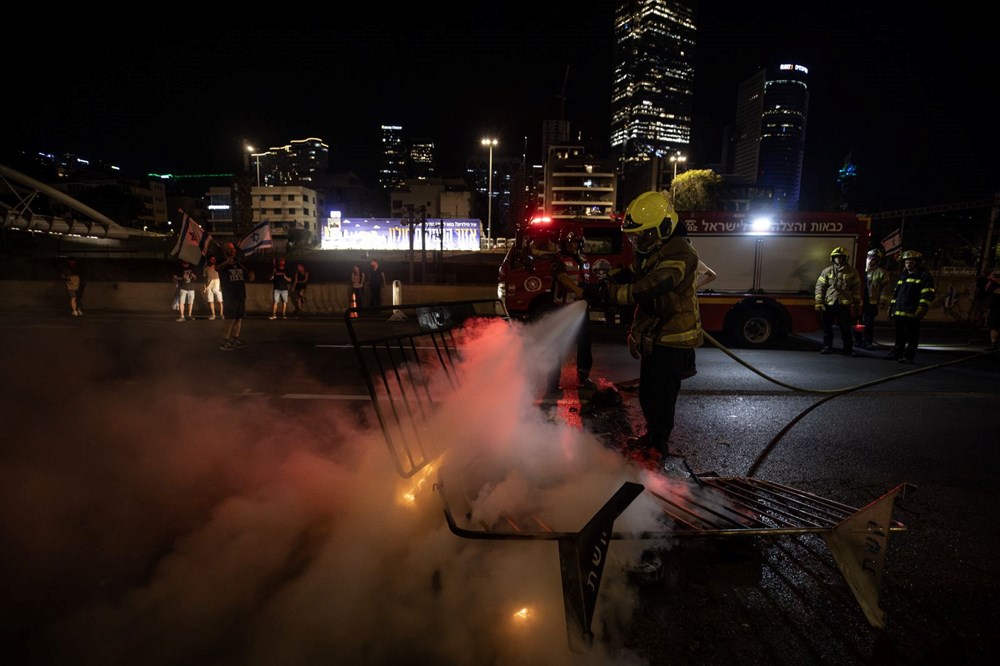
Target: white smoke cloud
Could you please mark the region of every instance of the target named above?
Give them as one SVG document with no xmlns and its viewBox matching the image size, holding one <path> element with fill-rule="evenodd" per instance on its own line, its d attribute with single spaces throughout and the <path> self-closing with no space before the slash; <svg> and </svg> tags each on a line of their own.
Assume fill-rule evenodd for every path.
<svg viewBox="0 0 1000 666">
<path fill-rule="evenodd" d="M 552 420 L 536 401 L 546 372 L 567 353 L 581 317 L 579 309 L 567 308 L 536 326 L 492 324 L 468 336 L 460 389 L 446 399 L 428 426 L 445 456 L 426 477 L 402 478 L 395 473 L 382 434 L 359 426 L 350 410 L 317 403 L 294 420 L 257 400 L 207 400 L 166 385 L 79 387 L 52 409 L 72 419 L 72 428 L 33 433 L 37 420 L 12 410 L 8 434 L 32 446 L 7 451 L 1 479 L 7 573 L 2 577 L 19 620 L 6 641 L 29 663 L 116 664 L 433 663 L 462 664 L 630 664 L 644 661 L 622 646 L 637 594 L 623 570 L 650 542 L 627 540 L 612 543 L 594 623 L 595 645 L 587 655 L 569 652 L 556 541 L 503 542 L 460 539 L 446 528 L 441 503 L 446 498 L 458 521 L 471 529 L 516 523 L 526 530 L 578 531 L 625 481 L 643 481 L 643 474 L 587 432 Z M 642 494 L 616 522 L 616 531 L 663 529 L 658 506 Z"/>
</svg>

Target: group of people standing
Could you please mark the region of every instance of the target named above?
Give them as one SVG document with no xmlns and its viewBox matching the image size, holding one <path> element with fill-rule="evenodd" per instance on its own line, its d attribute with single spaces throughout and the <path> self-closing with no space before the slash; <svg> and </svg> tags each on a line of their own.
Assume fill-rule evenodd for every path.
<svg viewBox="0 0 1000 666">
<path fill-rule="evenodd" d="M 352 268 L 350 279 L 351 307 L 362 308 L 376 308 L 382 306 L 382 290 L 387 284 L 387 279 L 384 272 L 377 259 L 372 259 L 366 272 L 356 263 Z"/>
<path fill-rule="evenodd" d="M 815 309 L 821 314 L 823 327 L 823 341 L 820 353 L 828 354 L 833 352 L 834 326 L 839 326 L 844 355 L 856 356 L 855 343 L 865 349 L 874 349 L 874 326 L 879 310 L 883 292 L 888 284 L 888 276 L 882 265 L 884 254 L 880 247 L 868 251 L 865 278 L 863 283 L 858 273 L 849 263 L 849 255 L 843 247 L 836 247 L 831 253 L 831 265 L 822 271 L 815 285 Z M 887 307 L 887 313 L 895 328 L 894 344 L 886 358 L 906 364 L 913 364 L 919 344 L 921 322 L 925 317 L 936 295 L 933 278 L 928 270 L 923 267 L 922 253 L 908 249 L 900 254 L 903 265 Z M 854 321 L 860 321 L 856 336 Z"/>
<path fill-rule="evenodd" d="M 280 258 L 273 264 L 273 270 L 269 279 L 272 283 L 272 312 L 268 319 L 273 320 L 277 319 L 279 305 L 281 309 L 281 319 L 287 319 L 287 309 L 290 299 L 296 314 L 303 312 L 305 306 L 306 292 L 309 281 L 309 274 L 303 264 L 298 264 L 294 273 L 290 276 L 286 271 L 286 262 L 285 258 Z"/>
</svg>

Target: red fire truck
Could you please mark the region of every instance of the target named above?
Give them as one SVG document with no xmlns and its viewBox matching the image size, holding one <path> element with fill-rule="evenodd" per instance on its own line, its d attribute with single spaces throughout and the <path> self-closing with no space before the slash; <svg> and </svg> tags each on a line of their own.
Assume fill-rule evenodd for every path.
<svg viewBox="0 0 1000 666">
<path fill-rule="evenodd" d="M 814 308 L 814 287 L 821 270 L 830 264 L 830 251 L 839 246 L 846 248 L 860 275 L 864 274 L 871 224 L 870 218 L 849 212 L 783 212 L 769 216 L 749 213 L 708 212 L 680 213 L 680 218 L 687 226 L 689 237 L 703 262 L 719 276 L 698 294 L 703 328 L 711 333 L 724 335 L 731 344 L 747 347 L 768 347 L 790 334 L 816 331 L 822 326 Z M 552 307 L 550 262 L 540 259 L 539 246 L 558 237 L 559 231 L 568 224 L 584 233 L 585 252 L 591 263 L 592 276 L 630 263 L 632 249 L 616 221 L 554 221 L 538 215 L 517 231 L 514 244 L 500 266 L 498 292 L 512 316 L 531 320 Z M 626 322 L 631 313 L 591 311 L 592 318 L 613 325 Z"/>
</svg>

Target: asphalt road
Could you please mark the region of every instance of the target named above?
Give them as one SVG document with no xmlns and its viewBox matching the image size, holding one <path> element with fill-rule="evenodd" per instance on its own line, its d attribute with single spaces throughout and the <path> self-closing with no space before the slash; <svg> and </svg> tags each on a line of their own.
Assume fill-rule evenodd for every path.
<svg viewBox="0 0 1000 666">
<path fill-rule="evenodd" d="M 380 561 L 396 548 L 374 536 L 400 529 L 386 514 L 359 510 L 359 496 L 378 503 L 375 480 L 388 471 L 345 324 L 341 319 L 247 320 L 244 351 L 220 351 L 222 321 L 175 322 L 171 316 L 95 313 L 79 318 L 32 313 L 0 318 L 3 384 L 2 508 L 4 649 L 20 663 L 180 663 L 327 663 L 346 653 L 367 655 L 371 663 L 518 663 L 506 647 L 485 655 L 470 646 L 467 660 L 453 658 L 452 643 L 479 625 L 464 617 L 439 626 L 380 607 L 378 599 L 393 596 L 388 573 L 374 589 L 348 593 L 354 586 L 321 573 L 334 569 L 356 572 L 360 560 Z M 1000 354 L 983 354 L 986 331 L 929 328 L 915 366 L 884 360 L 884 350 L 851 358 L 819 355 L 817 337 L 797 338 L 776 350 L 699 349 L 697 375 L 683 383 L 672 446 L 698 474 L 754 475 L 860 508 L 905 481 L 919 489 L 896 502 L 895 518 L 909 527 L 891 540 L 880 604 L 888 617 L 884 631 L 869 627 L 820 538 L 684 541 L 664 552 L 666 580 L 635 589 L 626 614 L 600 620 L 609 638 L 593 662 L 575 654 L 563 663 L 741 664 L 990 663 L 995 654 L 1000 594 L 992 522 L 996 495 Z M 639 372 L 616 331 L 597 329 L 594 376 L 605 387 L 617 386 L 627 420 L 640 430 L 638 403 L 629 387 Z M 381 611 L 370 636 L 357 618 L 330 613 L 331 599 L 354 598 Z M 509 387 L 496 386 L 478 396 L 502 420 Z M 544 663 L 562 663 L 565 633 L 545 636 Z M 357 510 L 367 528 L 342 541 L 339 517 Z M 395 569 L 420 568 L 433 551 L 398 553 Z M 283 528 L 297 535 L 270 571 L 264 557 L 282 543 Z M 447 584 L 436 595 L 471 613 L 476 597 L 455 601 Z M 396 635 L 430 637 L 391 649 L 378 645 Z M 570 390 L 554 412 L 579 416 Z M 504 569 L 496 560 L 480 574 Z"/>
</svg>

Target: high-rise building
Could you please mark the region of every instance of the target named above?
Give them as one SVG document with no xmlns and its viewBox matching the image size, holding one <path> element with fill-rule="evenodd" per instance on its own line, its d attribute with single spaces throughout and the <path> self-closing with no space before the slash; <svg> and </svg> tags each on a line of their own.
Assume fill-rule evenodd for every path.
<svg viewBox="0 0 1000 666">
<path fill-rule="evenodd" d="M 403 135 L 403 127 L 396 125 L 382 125 L 382 153 L 379 171 L 379 182 L 383 191 L 388 192 L 398 189 L 403 185 L 406 177 L 406 159 L 407 155 Z"/>
<path fill-rule="evenodd" d="M 467 157 L 465 178 L 473 187 L 477 195 L 476 207 L 476 215 L 486 221 L 489 217 L 489 209 L 492 205 L 493 229 L 500 235 L 511 235 L 520 221 L 511 218 L 512 202 L 517 204 L 516 215 L 523 211 L 523 203 L 514 193 L 515 185 L 523 187 L 523 178 L 524 163 L 520 157 L 504 157 L 494 153 L 492 160 L 493 175 L 490 183 L 489 157 L 478 154 Z"/>
<path fill-rule="evenodd" d="M 630 166 L 679 152 L 686 154 L 691 139 L 695 36 L 696 32 L 694 0 L 618 0 L 614 28 L 615 47 L 611 107 L 611 151 L 626 173 Z"/>
<path fill-rule="evenodd" d="M 417 179 L 427 179 L 435 177 L 436 173 L 435 168 L 435 147 L 434 142 L 430 139 L 423 138 L 412 140 L 409 147 L 409 177 Z"/>
<path fill-rule="evenodd" d="M 766 78 L 766 71 L 762 69 L 743 81 L 738 87 L 733 165 L 733 174 L 745 185 L 755 185 L 757 181 L 757 169 L 759 158 L 761 127 L 763 112 L 764 89 Z"/>
<path fill-rule="evenodd" d="M 744 81 L 739 88 L 737 106 L 737 137 L 735 149 L 734 171 L 746 185 L 755 185 L 771 192 L 772 206 L 778 209 L 795 210 L 799 207 L 802 167 L 809 97 L 807 81 L 808 69 L 800 64 L 784 63 L 767 70 L 762 69 Z"/>
<path fill-rule="evenodd" d="M 257 162 L 256 166 L 259 172 L 260 185 L 284 185 L 313 183 L 317 174 L 326 172 L 329 167 L 329 148 L 320 138 L 311 137 L 304 139 L 291 140 L 287 145 L 271 147 L 264 153 L 255 153 L 249 156 Z"/>
</svg>

